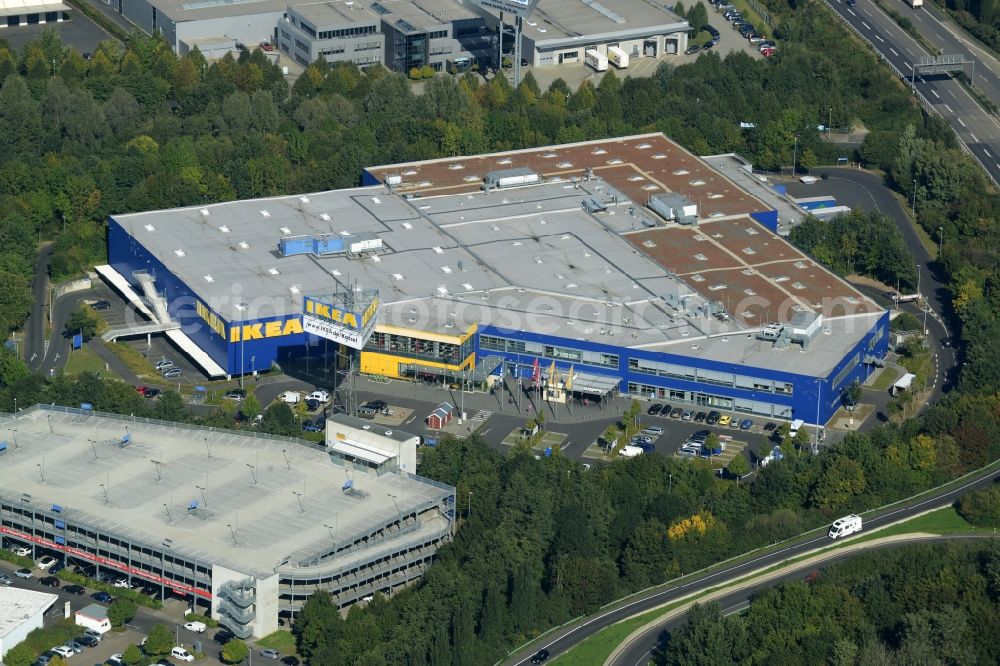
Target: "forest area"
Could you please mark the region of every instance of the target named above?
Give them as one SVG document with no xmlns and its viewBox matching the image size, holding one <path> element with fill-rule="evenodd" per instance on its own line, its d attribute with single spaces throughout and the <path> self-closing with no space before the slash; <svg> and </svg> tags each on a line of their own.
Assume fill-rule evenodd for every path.
<svg viewBox="0 0 1000 666">
<path fill-rule="evenodd" d="M 672 635 L 665 651 L 655 661 L 662 666 L 713 666 L 724 663 L 743 664 L 811 664 L 884 666 L 924 664 L 953 664 L 957 666 L 1000 663 L 1000 549 L 993 540 L 968 543 L 913 545 L 866 553 L 807 575 L 804 579 L 771 588 L 754 597 L 747 612 L 723 617 L 717 604 L 695 606 L 688 615 L 688 622 Z"/>
<path fill-rule="evenodd" d="M 752 485 L 720 481 L 707 468 L 655 455 L 585 469 L 558 454 L 538 460 L 526 449 L 503 456 L 475 437 L 447 442 L 426 454 L 419 473 L 457 487 L 460 501 L 473 491 L 477 507 L 463 510 L 456 535 L 418 585 L 341 617 L 326 595 L 314 595 L 294 625 L 301 655 L 321 664 L 491 664 L 523 641 L 619 596 L 826 523 L 831 517 L 876 506 L 939 484 L 1000 456 L 1000 276 L 1000 198 L 939 120 L 922 116 L 907 90 L 839 25 L 819 2 L 770 1 L 782 47 L 771 60 L 709 52 L 687 65 L 662 64 L 651 78 L 622 80 L 612 73 L 572 90 L 560 79 L 542 91 L 529 73 L 516 90 L 502 78 L 436 76 L 416 96 L 403 75 L 316 62 L 291 87 L 259 50 L 208 64 L 196 50 L 179 59 L 158 39 L 135 35 L 124 46 L 105 42 L 88 62 L 50 33 L 17 52 L 0 40 L 0 288 L 0 322 L 5 334 L 22 326 L 31 304 L 30 285 L 38 242 L 54 240 L 52 279 L 67 279 L 104 258 L 105 220 L 109 214 L 352 186 L 370 165 L 661 131 L 698 155 L 737 151 L 763 170 L 791 165 L 795 149 L 802 169 L 834 162 L 841 151 L 822 140 L 816 128 L 832 115 L 834 126 L 858 123 L 871 130 L 856 157 L 907 198 L 915 193 L 918 222 L 934 237 L 943 229 L 943 254 L 936 268 L 949 283 L 963 366 L 960 388 L 916 418 L 850 437 L 818 456 L 794 453 L 764 469 Z M 178 396 L 168 394 L 152 405 L 126 384 L 94 376 L 38 378 L 10 353 L 0 353 L 0 405 L 92 401 L 94 409 L 189 421 Z M 919 616 L 907 602 L 888 607 L 885 620 L 873 614 L 883 596 L 874 590 L 850 606 L 856 618 L 832 618 L 810 656 L 852 640 L 854 664 L 870 652 L 903 650 L 909 626 L 949 629 L 953 614 Z M 804 227 L 797 242 L 836 269 L 883 277 L 897 242 L 878 220 L 856 215 L 824 229 Z M 843 598 L 857 572 L 846 571 L 792 591 L 818 609 Z M 989 578 L 978 559 L 957 554 L 946 560 L 969 587 Z M 282 435 L 296 427 L 287 407 L 266 418 L 265 430 Z M 233 414 L 222 411 L 202 423 L 232 426 Z M 766 621 L 746 626 L 747 645 Z M 778 633 L 790 651 L 801 637 Z M 984 581 L 971 593 L 987 595 Z M 905 284 L 905 267 L 894 267 Z"/>
</svg>

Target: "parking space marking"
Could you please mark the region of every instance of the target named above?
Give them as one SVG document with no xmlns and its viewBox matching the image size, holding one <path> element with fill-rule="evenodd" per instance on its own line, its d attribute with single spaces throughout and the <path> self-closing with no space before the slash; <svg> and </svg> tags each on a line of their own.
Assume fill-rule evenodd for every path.
<svg viewBox="0 0 1000 666">
<path fill-rule="evenodd" d="M 953 113 L 953 111 L 949 105 L 948 104 L 944 104 L 944 108 L 950 113 Z M 963 125 L 964 127 L 964 122 Z"/>
<path fill-rule="evenodd" d="M 871 28 L 866 22 L 862 21 L 862 25 L 868 30 L 871 30 Z"/>
<path fill-rule="evenodd" d="M 884 43 L 885 41 L 880 35 L 876 33 L 874 36 L 876 39 Z"/>
<path fill-rule="evenodd" d="M 852 10 L 848 8 L 847 10 L 851 15 L 856 17 L 857 16 Z"/>
<path fill-rule="evenodd" d="M 987 157 L 992 157 L 992 156 L 988 149 L 984 148 L 983 150 Z"/>
<path fill-rule="evenodd" d="M 956 118 L 959 123 L 962 127 L 966 127 L 965 123 L 964 122 L 961 118 Z M 950 112 L 950 109 L 949 110 Z"/>
</svg>

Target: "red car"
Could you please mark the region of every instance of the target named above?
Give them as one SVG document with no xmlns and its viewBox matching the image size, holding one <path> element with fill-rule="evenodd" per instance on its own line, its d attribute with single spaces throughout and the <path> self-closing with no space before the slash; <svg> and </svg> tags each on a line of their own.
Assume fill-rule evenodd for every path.
<svg viewBox="0 0 1000 666">
<path fill-rule="evenodd" d="M 137 385 L 136 390 L 140 395 L 145 395 L 147 390 L 148 390 L 148 387 L 144 386 L 138 386 Z"/>
<path fill-rule="evenodd" d="M 260 43 L 260 48 L 266 52 L 270 52 L 274 50 L 274 47 L 269 43 L 265 41 Z"/>
<path fill-rule="evenodd" d="M 766 57 L 770 57 L 774 54 L 775 50 L 774 48 L 765 48 L 760 51 L 762 55 Z"/>
</svg>

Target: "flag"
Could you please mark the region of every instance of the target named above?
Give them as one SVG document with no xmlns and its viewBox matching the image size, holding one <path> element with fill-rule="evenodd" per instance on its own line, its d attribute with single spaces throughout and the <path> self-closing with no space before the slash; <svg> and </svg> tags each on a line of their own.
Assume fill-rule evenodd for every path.
<svg viewBox="0 0 1000 666">
<path fill-rule="evenodd" d="M 575 366 L 571 365 L 568 371 L 567 379 L 565 383 L 565 389 L 568 393 L 572 391 L 572 383 L 574 372 L 574 367 Z"/>
<path fill-rule="evenodd" d="M 532 374 L 531 379 L 536 386 L 540 384 L 540 373 L 539 358 L 534 359 Z"/>
<path fill-rule="evenodd" d="M 553 361 L 549 369 L 548 374 L 548 385 L 552 388 L 558 388 L 558 375 L 555 361 Z"/>
<path fill-rule="evenodd" d="M 72 339 L 72 348 L 75 350 L 81 348 L 83 343 L 83 336 L 81 332 L 74 335 Z"/>
</svg>

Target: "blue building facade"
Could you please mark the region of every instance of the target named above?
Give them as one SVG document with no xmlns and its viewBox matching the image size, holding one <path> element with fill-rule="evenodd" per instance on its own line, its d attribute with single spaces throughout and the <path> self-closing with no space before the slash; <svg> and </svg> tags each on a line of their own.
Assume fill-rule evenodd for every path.
<svg viewBox="0 0 1000 666">
<path fill-rule="evenodd" d="M 480 328 L 476 337 L 477 356 L 501 355 L 514 377 L 531 377 L 536 358 L 543 373 L 554 363 L 564 378 L 569 369 L 615 380 L 620 393 L 708 411 L 713 409 L 779 419 L 801 419 L 810 423 L 826 423 L 841 406 L 842 393 L 854 380 L 865 381 L 874 367 L 865 360 L 883 358 L 888 350 L 888 315 L 886 311 L 857 343 L 826 376 L 821 377 L 661 352 L 642 350 L 492 327 Z M 800 353 L 791 349 L 782 353 Z"/>
</svg>

